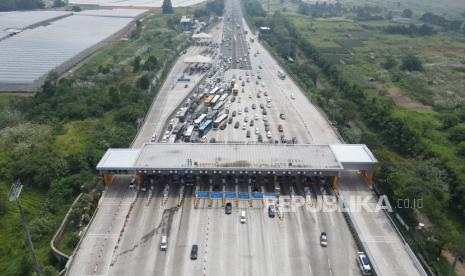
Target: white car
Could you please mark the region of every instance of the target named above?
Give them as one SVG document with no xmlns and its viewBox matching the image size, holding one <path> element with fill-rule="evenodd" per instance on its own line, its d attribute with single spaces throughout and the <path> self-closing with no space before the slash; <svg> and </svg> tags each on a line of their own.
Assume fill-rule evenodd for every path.
<svg viewBox="0 0 465 276">
<path fill-rule="evenodd" d="M 256 128 L 255 130 L 255 134 L 259 135 L 258 134 L 260 133 L 259 128 Z"/>
<path fill-rule="evenodd" d="M 271 103 L 268 103 L 267 106 L 269 108 L 271 108 Z"/>
<path fill-rule="evenodd" d="M 371 267 L 369 263 L 369 261 L 364 252 L 358 252 L 358 262 L 363 275 L 370 275 L 371 273 Z"/>
<path fill-rule="evenodd" d="M 269 130 L 267 133 L 267 138 L 272 138 L 271 132 Z"/>
<path fill-rule="evenodd" d="M 245 130 L 247 126 L 247 123 L 243 123 L 242 129 Z"/>
<path fill-rule="evenodd" d="M 263 121 L 267 121 L 267 116 L 265 115 L 263 115 Z"/>
<path fill-rule="evenodd" d="M 162 139 L 162 143 L 166 143 L 168 141 L 169 137 L 169 135 L 164 135 Z"/>
</svg>

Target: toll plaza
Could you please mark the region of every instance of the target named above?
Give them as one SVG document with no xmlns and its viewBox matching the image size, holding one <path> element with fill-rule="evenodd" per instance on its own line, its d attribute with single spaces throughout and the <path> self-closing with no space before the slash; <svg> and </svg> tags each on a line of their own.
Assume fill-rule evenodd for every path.
<svg viewBox="0 0 465 276">
<path fill-rule="evenodd" d="M 267 208 L 271 204 L 277 206 L 277 215 L 282 219 L 280 200 L 282 194 L 293 198 L 296 194 L 295 187 L 296 183 L 292 184 L 289 179 L 307 179 L 304 181 L 319 182 L 314 186 L 307 184 L 300 188 L 299 194 L 305 198 L 305 203 L 312 207 L 318 195 L 325 199 L 331 192 L 327 187 L 336 188 L 338 176 L 345 170 L 355 170 L 365 177 L 367 185 L 372 185 L 372 169 L 377 163 L 376 159 L 365 145 L 325 145 L 295 144 L 291 145 L 273 144 L 167 143 L 146 143 L 139 149 L 108 149 L 97 166 L 106 185 L 110 185 L 113 174 L 133 174 L 140 190 L 152 189 L 155 182 L 163 186 L 163 198 L 167 197 L 170 186 L 176 189 L 181 185 L 178 207 L 182 204 L 184 196 L 184 186 L 192 186 L 194 190 L 188 190 L 194 198 L 194 208 L 223 208 L 227 202 L 231 202 L 236 208 Z"/>
</svg>

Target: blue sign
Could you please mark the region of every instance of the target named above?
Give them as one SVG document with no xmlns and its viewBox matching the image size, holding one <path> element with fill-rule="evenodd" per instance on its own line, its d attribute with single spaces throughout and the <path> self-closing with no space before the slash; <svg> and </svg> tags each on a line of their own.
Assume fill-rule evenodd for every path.
<svg viewBox="0 0 465 276">
<path fill-rule="evenodd" d="M 209 194 L 209 192 L 207 191 L 199 191 L 196 193 L 196 197 L 199 198 L 208 198 Z"/>
<path fill-rule="evenodd" d="M 188 78 L 181 77 L 176 80 L 179 82 L 190 82 L 190 79 Z"/>
<path fill-rule="evenodd" d="M 248 193 L 239 193 L 239 199 L 245 200 L 250 199 L 250 194 Z"/>
<path fill-rule="evenodd" d="M 229 199 L 233 199 L 236 198 L 236 193 L 234 192 L 225 192 L 225 198 Z"/>
<path fill-rule="evenodd" d="M 254 192 L 252 195 L 253 199 L 263 199 L 263 193 L 259 192 Z"/>
<path fill-rule="evenodd" d="M 278 199 L 277 195 L 272 193 L 273 194 L 266 194 L 263 196 L 267 199 L 278 200 Z"/>
<path fill-rule="evenodd" d="M 221 199 L 222 197 L 222 192 L 212 192 L 210 196 L 212 199 Z"/>
</svg>

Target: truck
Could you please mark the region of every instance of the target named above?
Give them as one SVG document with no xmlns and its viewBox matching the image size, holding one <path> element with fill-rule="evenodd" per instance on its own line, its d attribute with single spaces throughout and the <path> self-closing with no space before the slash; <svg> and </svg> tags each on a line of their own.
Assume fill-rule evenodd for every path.
<svg viewBox="0 0 465 276">
<path fill-rule="evenodd" d="M 236 83 L 235 82 L 232 89 L 233 95 L 237 95 L 239 90 L 239 85 Z"/>
</svg>

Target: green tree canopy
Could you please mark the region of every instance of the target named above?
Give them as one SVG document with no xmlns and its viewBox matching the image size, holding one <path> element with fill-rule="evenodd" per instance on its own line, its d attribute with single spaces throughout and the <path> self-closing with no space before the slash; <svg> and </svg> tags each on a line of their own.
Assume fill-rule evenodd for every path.
<svg viewBox="0 0 465 276">
<path fill-rule="evenodd" d="M 173 13 L 173 9 L 172 5 L 171 0 L 164 0 L 162 6 L 163 15 L 164 14 L 169 14 Z"/>
<path fill-rule="evenodd" d="M 402 70 L 413 71 L 423 71 L 422 63 L 420 59 L 416 56 L 413 54 L 409 54 L 403 58 L 401 68 Z"/>
</svg>

